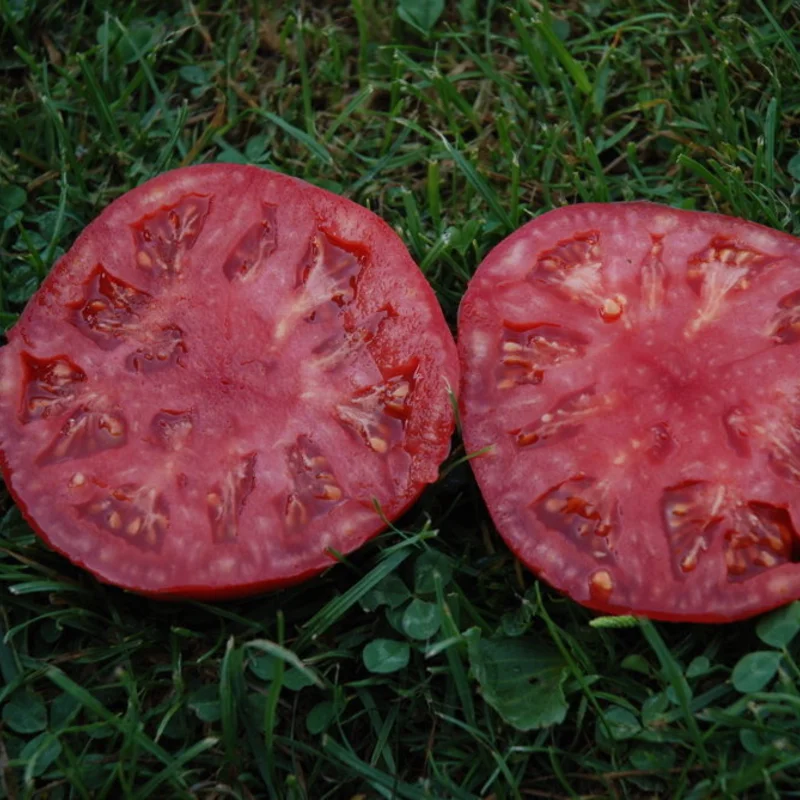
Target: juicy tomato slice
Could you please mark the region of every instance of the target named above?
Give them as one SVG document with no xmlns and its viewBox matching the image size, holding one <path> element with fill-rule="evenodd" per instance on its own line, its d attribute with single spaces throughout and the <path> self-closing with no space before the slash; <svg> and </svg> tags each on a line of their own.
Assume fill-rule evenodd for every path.
<svg viewBox="0 0 800 800">
<path fill-rule="evenodd" d="M 32 526 L 49 544 L 105 581 L 148 594 L 214 598 L 247 594 L 296 581 L 335 563 L 330 551 L 351 552 L 405 510 L 436 475 L 448 449 L 454 420 L 447 390 L 459 383 L 456 348 L 433 293 L 394 231 L 365 208 L 297 180 L 252 167 L 217 165 L 181 169 L 158 177 L 118 199 L 88 227 L 31 300 L 0 353 L 0 446 L 6 483 Z"/>
<path fill-rule="evenodd" d="M 480 265 L 462 301 L 459 318 L 463 432 L 469 451 L 489 450 L 470 461 L 499 532 L 522 561 L 545 580 L 580 603 L 609 613 L 634 613 L 667 620 L 720 621 L 744 618 L 800 597 L 800 240 L 739 219 L 642 203 L 578 205 L 544 214 L 503 241 Z"/>
</svg>

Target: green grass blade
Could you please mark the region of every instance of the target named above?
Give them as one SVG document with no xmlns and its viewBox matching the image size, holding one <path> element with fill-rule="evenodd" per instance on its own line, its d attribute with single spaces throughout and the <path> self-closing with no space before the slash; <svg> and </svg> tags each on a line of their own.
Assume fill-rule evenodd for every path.
<svg viewBox="0 0 800 800">
<path fill-rule="evenodd" d="M 51 682 L 70 695 L 85 708 L 93 713 L 118 730 L 132 739 L 137 745 L 163 763 L 169 766 L 172 762 L 172 756 L 165 750 L 155 743 L 140 730 L 129 728 L 124 718 L 120 718 L 117 714 L 110 711 L 89 692 L 66 676 L 62 671 L 54 667 L 46 669 L 46 676 Z"/>
<path fill-rule="evenodd" d="M 678 664 L 653 623 L 649 620 L 641 619 L 640 626 L 643 634 L 659 661 L 664 672 L 678 699 L 685 721 L 695 743 L 699 757 L 705 766 L 710 766 L 709 758 L 705 748 L 705 743 L 691 708 L 691 700 L 685 678 Z"/>
<path fill-rule="evenodd" d="M 511 232 L 513 228 L 513 223 L 496 193 L 461 152 L 452 145 L 443 134 L 439 134 L 441 142 L 449 158 L 453 160 L 468 182 L 484 199 L 494 214 L 502 223 L 507 232 Z"/>
<path fill-rule="evenodd" d="M 166 767 L 154 776 L 138 790 L 134 796 L 138 800 L 147 800 L 153 797 L 155 790 L 167 782 L 173 783 L 184 766 L 206 751 L 212 748 L 218 743 L 218 739 L 211 737 L 207 737 L 183 751 Z"/>
<path fill-rule="evenodd" d="M 296 649 L 301 650 L 327 630 L 339 620 L 385 577 L 395 571 L 412 553 L 408 548 L 393 553 L 387 557 L 348 590 L 328 603 L 305 624 L 303 633 L 297 643 Z"/>
<path fill-rule="evenodd" d="M 90 98 L 106 134 L 111 136 L 119 152 L 125 152 L 125 143 L 113 112 L 90 64 L 86 57 L 78 58 L 78 64 Z"/>
<path fill-rule="evenodd" d="M 592 85 L 582 65 L 572 56 L 553 30 L 549 12 L 545 12 L 535 24 L 535 28 L 543 37 L 549 48 L 564 68 L 574 84 L 583 94 L 592 95 Z"/>
<path fill-rule="evenodd" d="M 274 656 L 280 661 L 293 667 L 299 671 L 319 688 L 325 688 L 326 684 L 322 677 L 312 668 L 305 663 L 292 651 L 274 642 L 261 639 L 258 639 L 245 642 L 244 647 L 259 650 Z"/>
<path fill-rule="evenodd" d="M 227 642 L 225 654 L 221 663 L 219 681 L 219 699 L 221 714 L 222 740 L 224 745 L 227 759 L 231 764 L 237 763 L 242 755 L 238 745 L 238 728 L 239 706 L 242 695 L 243 669 L 243 663 L 242 650 L 236 646 L 232 636 Z"/>
<path fill-rule="evenodd" d="M 333 166 L 333 158 L 323 144 L 319 142 L 306 132 L 299 129 L 288 122 L 281 117 L 271 112 L 260 109 L 255 109 L 255 113 L 267 120 L 278 127 L 308 150 L 312 154 L 321 162 L 325 165 L 329 166 Z"/>
<path fill-rule="evenodd" d="M 380 771 L 355 756 L 329 737 L 324 737 L 323 742 L 323 750 L 330 758 L 334 759 L 347 767 L 350 773 L 369 783 L 376 790 L 380 790 L 391 793 L 383 796 L 390 797 L 402 798 L 406 800 L 429 800 L 429 794 L 413 785 L 400 781 L 396 777 Z"/>
</svg>

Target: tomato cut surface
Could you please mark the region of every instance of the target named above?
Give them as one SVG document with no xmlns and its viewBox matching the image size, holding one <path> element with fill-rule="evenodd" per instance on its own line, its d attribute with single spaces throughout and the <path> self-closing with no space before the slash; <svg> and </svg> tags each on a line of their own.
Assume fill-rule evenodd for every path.
<svg viewBox="0 0 800 800">
<path fill-rule="evenodd" d="M 604 612 L 640 614 L 662 619 L 716 621 L 743 618 L 800 597 L 800 240 L 738 219 L 641 203 L 579 205 L 546 213 L 501 242 L 479 267 L 464 297 L 459 314 L 463 431 L 469 451 L 489 450 L 470 461 L 499 532 L 522 561 L 544 579 L 579 602 Z"/>
<path fill-rule="evenodd" d="M 436 476 L 448 449 L 454 420 L 447 390 L 459 383 L 455 346 L 434 295 L 398 237 L 374 214 L 351 202 L 297 180 L 252 167 L 217 165 L 181 169 L 158 177 L 118 199 L 88 227 L 31 300 L 0 353 L 0 446 L 6 483 L 33 527 L 55 548 L 103 580 L 146 593 L 209 598 L 241 595 L 294 582 L 335 563 L 330 551 L 349 552 L 385 527 L 381 514 L 394 520 Z"/>
</svg>

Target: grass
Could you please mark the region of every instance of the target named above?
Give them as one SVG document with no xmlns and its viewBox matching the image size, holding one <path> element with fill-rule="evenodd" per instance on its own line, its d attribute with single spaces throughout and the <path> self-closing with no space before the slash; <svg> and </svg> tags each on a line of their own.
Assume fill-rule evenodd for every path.
<svg viewBox="0 0 800 800">
<path fill-rule="evenodd" d="M 62 798 L 457 798 L 788 798 L 800 795 L 799 613 L 795 606 L 768 618 L 726 626 L 667 625 L 594 618 L 520 569 L 494 532 L 458 449 L 445 475 L 400 523 L 342 565 L 302 587 L 227 605 L 159 604 L 98 585 L 39 544 L 4 494 L 0 527 L 0 798 Z M 110 200 L 163 169 L 215 160 L 246 161 L 291 173 L 371 207 L 397 229 L 433 284 L 451 323 L 468 278 L 489 248 L 533 215 L 566 202 L 639 198 L 738 215 L 800 234 L 800 11 L 788 0 L 673 3 L 666 0 L 556 2 L 458 0 L 437 17 L 438 3 L 415 0 L 330 2 L 67 3 L 0 0 L 0 322 L 8 328 L 55 260 Z"/>
</svg>

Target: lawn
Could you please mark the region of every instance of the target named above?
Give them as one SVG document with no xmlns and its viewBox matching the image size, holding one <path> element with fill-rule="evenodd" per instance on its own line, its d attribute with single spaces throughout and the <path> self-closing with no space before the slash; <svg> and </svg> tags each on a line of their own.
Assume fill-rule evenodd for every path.
<svg viewBox="0 0 800 800">
<path fill-rule="evenodd" d="M 359 798 L 779 798 L 800 796 L 800 610 L 799 604 L 760 619 L 724 626 L 653 623 L 596 616 L 550 590 L 517 564 L 493 528 L 457 440 L 440 479 L 394 527 L 344 563 L 302 586 L 252 600 L 221 604 L 161 604 L 100 585 L 39 544 L 3 489 L 0 504 L 0 798 L 76 798 Z M 397 230 L 435 289 L 451 325 L 470 274 L 493 245 L 532 216 L 567 203 L 641 198 L 686 208 L 721 211 L 800 235 L 800 10 L 789 0 L 557 2 L 453 0 L 406 0 L 76 3 L 0 0 L 0 322 L 8 329 L 51 266 L 106 203 L 169 167 L 217 161 L 247 162 L 290 173 L 372 208 Z"/>
</svg>

